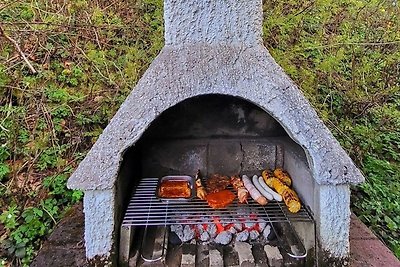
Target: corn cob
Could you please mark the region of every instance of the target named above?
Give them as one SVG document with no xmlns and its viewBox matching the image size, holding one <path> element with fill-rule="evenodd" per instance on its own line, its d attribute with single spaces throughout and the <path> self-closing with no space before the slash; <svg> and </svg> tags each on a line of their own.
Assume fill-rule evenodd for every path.
<svg viewBox="0 0 400 267">
<path fill-rule="evenodd" d="M 273 174 L 272 176 L 270 170 L 266 169 L 267 170 L 262 171 L 262 176 L 265 182 L 266 180 L 267 179 L 274 177 Z"/>
<path fill-rule="evenodd" d="M 290 187 L 292 183 L 292 181 L 288 173 L 281 168 L 276 168 L 273 173 L 275 177 L 282 181 L 285 184 Z"/>
<path fill-rule="evenodd" d="M 301 206 L 299 199 L 297 195 L 294 190 L 291 189 L 281 181 L 278 178 L 274 177 L 269 178 L 265 176 L 263 171 L 263 178 L 267 185 L 274 189 L 277 193 L 281 195 L 284 201 L 290 212 L 295 213 L 296 213 L 300 210 Z"/>
</svg>

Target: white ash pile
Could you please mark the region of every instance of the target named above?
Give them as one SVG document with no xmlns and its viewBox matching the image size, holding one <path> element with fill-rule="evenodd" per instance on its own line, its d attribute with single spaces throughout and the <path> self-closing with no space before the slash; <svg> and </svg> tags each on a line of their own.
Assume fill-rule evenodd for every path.
<svg viewBox="0 0 400 267">
<path fill-rule="evenodd" d="M 193 239 L 205 243 L 210 243 L 214 242 L 218 244 L 226 245 L 236 240 L 242 242 L 259 240 L 267 241 L 271 239 L 271 226 L 263 219 L 258 217 L 254 214 L 249 214 L 245 216 L 239 216 L 235 218 L 229 217 L 221 218 L 217 216 L 213 216 L 211 222 L 209 217 L 201 217 L 197 219 L 190 218 L 191 224 L 170 225 L 171 232 L 177 236 L 181 242 L 188 242 Z M 193 225 L 193 221 L 198 222 Z"/>
</svg>

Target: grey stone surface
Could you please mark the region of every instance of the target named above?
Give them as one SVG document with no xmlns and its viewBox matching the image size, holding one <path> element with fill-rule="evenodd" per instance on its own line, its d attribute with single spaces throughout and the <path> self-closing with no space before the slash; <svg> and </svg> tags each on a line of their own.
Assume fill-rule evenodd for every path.
<svg viewBox="0 0 400 267">
<path fill-rule="evenodd" d="M 230 142 L 223 143 L 215 142 L 210 142 L 208 153 L 209 153 L 208 158 L 208 162 L 213 164 L 208 164 L 208 171 L 210 174 L 215 173 L 220 173 L 226 175 L 232 175 L 240 173 L 241 169 L 241 163 L 243 159 L 243 154 L 241 150 L 241 146 L 239 141 L 234 141 Z"/>
<path fill-rule="evenodd" d="M 276 147 L 281 145 L 284 139 L 280 137 L 272 138 L 255 138 L 250 141 L 245 138 L 190 139 L 178 141 L 174 139 L 169 139 L 161 141 L 155 141 L 150 144 L 146 145 L 142 155 L 141 169 L 143 177 L 159 177 L 170 174 L 175 174 L 194 175 L 199 168 L 204 176 L 214 173 L 222 173 L 228 175 L 239 174 L 237 173 L 252 175 L 256 174 L 260 175 L 262 170 L 266 168 L 274 168 L 276 160 Z M 283 162 L 283 158 L 278 160 Z M 307 159 L 302 159 L 303 163 Z"/>
<path fill-rule="evenodd" d="M 255 174 L 261 175 L 258 172 L 266 168 L 272 169 L 275 167 L 276 157 L 276 145 L 273 143 L 247 142 L 243 141 L 242 144 L 243 158 L 243 162 L 242 171 L 245 172 L 251 171 Z"/>
<path fill-rule="evenodd" d="M 165 28 L 165 41 L 166 45 L 180 45 L 190 43 L 243 43 L 247 44 L 262 43 L 261 35 L 262 23 L 262 11 L 261 0 L 252 1 L 244 0 L 229 0 L 221 1 L 199 0 L 166 0 L 164 6 Z"/>
<path fill-rule="evenodd" d="M 210 249 L 209 252 L 209 266 L 212 267 L 219 267 L 224 266 L 223 260 L 223 256 L 222 256 L 221 252 L 216 249 Z"/>
<path fill-rule="evenodd" d="M 234 247 L 238 254 L 239 260 L 239 264 L 241 267 L 250 266 L 255 266 L 255 262 L 252 251 L 252 245 L 246 242 L 236 242 L 234 246 Z"/>
<path fill-rule="evenodd" d="M 329 254 L 328 257 L 341 259 L 340 258 L 348 257 L 349 249 L 349 237 L 350 217 L 351 213 L 350 208 L 350 190 L 348 185 L 340 185 L 336 186 L 328 185 L 323 185 L 321 186 L 317 186 L 315 192 L 317 197 L 316 202 L 316 206 L 314 210 L 315 214 L 314 216 L 319 219 L 316 221 L 317 227 L 317 235 L 319 240 L 319 244 L 322 250 Z"/>
<path fill-rule="evenodd" d="M 207 141 L 203 144 L 200 142 L 171 141 L 167 142 L 158 142 L 148 147 L 149 148 L 143 152 L 143 175 L 146 177 L 158 177 L 170 174 L 189 174 L 194 175 L 199 168 L 202 173 L 206 173 L 207 161 Z"/>
<path fill-rule="evenodd" d="M 110 257 L 111 255 L 114 239 L 113 241 L 114 227 L 114 190 L 91 190 L 89 191 L 85 191 L 84 198 L 85 230 L 85 235 L 84 233 L 86 248 L 86 254 L 87 258 L 92 259 L 100 255 L 106 259 Z"/>
<path fill-rule="evenodd" d="M 283 145 L 277 145 L 276 148 L 276 157 L 275 168 L 281 167 L 281 169 L 284 165 L 284 149 Z"/>
<path fill-rule="evenodd" d="M 268 259 L 268 263 L 270 267 L 278 267 L 283 266 L 283 258 L 278 248 L 269 245 L 265 245 L 264 248 L 264 252 L 265 250 Z"/>
</svg>

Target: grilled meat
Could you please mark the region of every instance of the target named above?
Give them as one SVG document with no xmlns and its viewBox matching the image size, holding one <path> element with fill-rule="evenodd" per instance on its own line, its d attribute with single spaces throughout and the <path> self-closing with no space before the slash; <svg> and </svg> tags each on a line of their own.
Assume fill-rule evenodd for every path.
<svg viewBox="0 0 400 267">
<path fill-rule="evenodd" d="M 213 174 L 206 182 L 207 192 L 210 193 L 215 193 L 220 191 L 225 190 L 230 183 L 230 181 L 229 177 L 218 174 Z"/>
<path fill-rule="evenodd" d="M 235 175 L 236 176 L 231 176 L 230 181 L 233 187 L 237 192 L 238 198 L 240 203 L 247 203 L 247 199 L 249 195 L 249 193 L 247 189 L 245 188 L 242 180 L 239 176 Z"/>
<path fill-rule="evenodd" d="M 219 209 L 224 208 L 230 204 L 231 203 L 232 203 L 235 198 L 235 195 L 229 190 L 222 190 L 220 191 L 208 194 L 206 198 L 207 201 L 209 206 L 215 209 Z"/>
</svg>

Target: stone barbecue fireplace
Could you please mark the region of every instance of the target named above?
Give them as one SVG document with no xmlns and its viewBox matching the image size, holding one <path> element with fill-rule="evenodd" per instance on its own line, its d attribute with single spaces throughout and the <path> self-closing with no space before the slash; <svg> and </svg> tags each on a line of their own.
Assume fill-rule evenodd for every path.
<svg viewBox="0 0 400 267">
<path fill-rule="evenodd" d="M 68 182 L 68 188 L 84 190 L 85 234 L 86 255 L 90 262 L 103 266 L 109 264 L 116 266 L 123 247 L 125 223 L 124 216 L 130 198 L 144 178 L 181 174 L 194 176 L 198 169 L 206 176 L 213 173 L 259 175 L 263 169 L 281 167 L 288 171 L 293 179 L 293 187 L 299 195 L 305 212 L 312 217 L 312 223 L 294 221 L 291 225 L 308 252 L 307 265 L 341 266 L 347 262 L 349 253 L 350 193 L 349 185 L 364 182 L 364 177 L 321 120 L 298 88 L 277 64 L 262 44 L 262 0 L 164 0 L 165 46 L 138 83 Z M 133 238 L 133 244 L 140 242 Z"/>
</svg>

